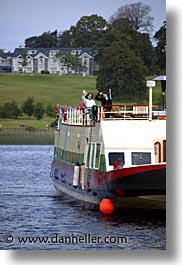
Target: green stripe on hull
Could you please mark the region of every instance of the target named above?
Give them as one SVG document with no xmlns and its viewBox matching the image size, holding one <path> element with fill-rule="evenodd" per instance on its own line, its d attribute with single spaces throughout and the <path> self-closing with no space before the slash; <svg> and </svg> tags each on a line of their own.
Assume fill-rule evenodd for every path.
<svg viewBox="0 0 182 265">
<path fill-rule="evenodd" d="M 59 162 L 63 162 L 74 165 L 78 162 L 79 162 L 80 166 L 83 163 L 84 159 L 84 154 L 82 153 L 77 153 L 69 151 L 66 151 L 62 149 L 57 147 L 55 150 L 55 161 Z M 104 154 L 101 154 L 100 157 L 100 161 L 98 170 L 101 171 L 106 171 L 106 165 L 105 158 Z"/>
</svg>

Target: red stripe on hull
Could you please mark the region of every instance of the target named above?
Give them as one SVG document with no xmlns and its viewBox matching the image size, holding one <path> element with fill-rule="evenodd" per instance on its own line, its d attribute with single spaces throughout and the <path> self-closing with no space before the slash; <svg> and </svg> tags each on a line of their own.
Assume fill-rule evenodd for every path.
<svg viewBox="0 0 182 265">
<path fill-rule="evenodd" d="M 166 168 L 166 164 L 162 164 L 148 165 L 136 166 L 128 168 L 124 168 L 112 170 L 107 172 L 91 169 L 86 168 L 85 171 L 85 180 L 86 178 L 85 184 L 89 183 L 87 188 L 88 188 L 93 189 L 103 185 L 105 185 L 114 181 L 116 181 L 123 178 L 128 178 L 132 176 L 142 175 L 143 174 L 147 179 L 147 175 L 150 171 L 153 175 L 161 170 L 165 170 Z M 52 175 L 54 175 L 54 171 L 56 167 L 58 170 L 58 174 L 60 177 L 61 173 L 69 184 L 73 183 L 74 166 L 73 165 L 61 162 L 61 163 L 54 161 L 52 164 Z"/>
</svg>

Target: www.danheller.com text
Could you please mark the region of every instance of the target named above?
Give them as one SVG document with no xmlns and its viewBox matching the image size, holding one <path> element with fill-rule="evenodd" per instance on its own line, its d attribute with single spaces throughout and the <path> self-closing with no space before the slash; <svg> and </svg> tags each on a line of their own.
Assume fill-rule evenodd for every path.
<svg viewBox="0 0 182 265">
<path fill-rule="evenodd" d="M 4 242 L 8 244 L 59 244 L 96 244 L 100 243 L 107 244 L 127 244 L 129 239 L 125 236 L 92 236 L 91 234 L 87 233 L 80 235 L 70 234 L 72 235 L 65 235 L 57 234 L 57 233 L 53 236 L 15 236 L 11 234 L 8 234 L 4 236 Z"/>
</svg>

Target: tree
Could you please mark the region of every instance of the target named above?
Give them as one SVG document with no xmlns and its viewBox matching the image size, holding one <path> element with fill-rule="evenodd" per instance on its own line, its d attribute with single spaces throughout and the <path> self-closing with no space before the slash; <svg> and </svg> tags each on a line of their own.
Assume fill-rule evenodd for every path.
<svg viewBox="0 0 182 265">
<path fill-rule="evenodd" d="M 34 111 L 34 101 L 33 97 L 28 97 L 26 101 L 24 101 L 22 107 L 22 111 L 29 116 L 29 118 L 33 115 Z"/>
<path fill-rule="evenodd" d="M 69 32 L 65 33 L 70 40 L 70 47 L 93 47 L 93 46 L 98 39 L 102 36 L 103 31 L 105 31 L 107 27 L 107 21 L 102 17 L 95 14 L 94 14 L 90 16 L 85 16 L 81 17 L 79 21 L 77 22 L 76 26 L 71 26 Z"/>
<path fill-rule="evenodd" d="M 45 112 L 44 104 L 40 102 L 38 102 L 35 104 L 34 111 L 34 115 L 37 119 L 38 120 L 42 119 Z"/>
<path fill-rule="evenodd" d="M 26 39 L 25 40 L 25 47 L 30 48 L 37 48 L 37 44 L 38 40 L 39 37 L 37 36 L 33 36 L 31 37 L 30 37 Z"/>
<path fill-rule="evenodd" d="M 2 107 L 2 115 L 1 113 L 2 117 L 3 118 L 12 118 L 12 114 L 11 103 L 9 102 L 8 102 L 4 103 L 4 105 Z"/>
<path fill-rule="evenodd" d="M 50 117 L 55 117 L 55 107 L 50 104 L 48 106 L 47 104 L 46 111 L 46 115 Z"/>
<path fill-rule="evenodd" d="M 25 47 L 34 48 L 41 48 L 39 47 L 46 48 L 52 48 L 57 47 L 58 38 L 57 37 L 57 30 L 51 32 L 50 31 L 46 32 L 39 36 L 34 36 L 26 39 L 25 42 Z"/>
<path fill-rule="evenodd" d="M 3 106 L 0 106 L 0 118 L 4 118 L 5 114 L 4 113 Z"/>
<path fill-rule="evenodd" d="M 17 117 L 20 116 L 22 115 L 22 111 L 21 110 L 18 106 L 15 100 L 11 101 L 13 102 L 10 102 L 11 105 L 12 117 L 15 119 L 19 118 Z"/>
<path fill-rule="evenodd" d="M 155 60 L 156 60 L 155 51 L 152 45 L 149 34 L 146 33 L 134 32 L 131 36 L 132 39 L 129 46 L 136 54 L 138 56 L 142 59 L 144 65 L 146 66 L 147 70 L 146 74 L 149 75 L 151 75 L 152 74 L 154 70 Z"/>
<path fill-rule="evenodd" d="M 72 46 L 72 32 L 71 34 L 70 30 L 65 30 L 65 31 L 59 34 L 58 37 L 58 47 L 67 48 L 73 47 Z"/>
<path fill-rule="evenodd" d="M 155 48 L 156 55 L 157 57 L 156 66 L 159 70 L 160 74 L 163 73 L 165 74 L 166 72 L 166 21 L 164 21 L 163 26 L 155 33 L 154 38 L 157 42 L 157 46 Z"/>
<path fill-rule="evenodd" d="M 97 83 L 96 85 L 98 90 L 103 90 L 107 91 L 112 88 L 112 96 L 114 100 L 130 101 L 134 101 L 138 100 L 142 103 L 146 96 L 146 87 L 144 78 L 146 74 L 146 69 L 140 57 L 136 55 L 134 51 L 129 48 L 126 43 L 121 41 L 117 42 L 111 43 L 110 47 L 106 48 L 103 53 L 99 61 L 99 66 L 100 66 L 97 77 Z"/>
<path fill-rule="evenodd" d="M 27 66 L 28 62 L 27 55 L 27 50 L 25 49 L 23 49 L 22 58 L 21 59 L 18 63 L 22 66 L 22 72 L 24 72 L 24 67 Z"/>
<path fill-rule="evenodd" d="M 148 70 L 147 74 L 149 74 L 153 72 L 153 70 L 155 62 L 155 52 L 151 42 L 149 34 L 145 33 L 138 32 L 135 30 L 125 25 L 116 25 L 110 24 L 108 29 L 102 37 L 97 43 L 98 48 L 96 50 L 97 52 L 94 60 L 98 60 L 100 54 L 103 53 L 106 47 L 109 47 L 112 42 L 120 42 L 126 43 L 126 44 L 131 50 L 135 52 L 136 55 L 142 59 L 143 63 L 147 68 Z"/>
<path fill-rule="evenodd" d="M 67 66 L 67 68 L 68 74 L 70 69 L 73 70 L 75 66 L 75 56 L 71 54 L 65 54 L 63 57 L 63 64 Z"/>
<path fill-rule="evenodd" d="M 121 7 L 112 15 L 110 19 L 110 23 L 112 24 L 117 22 L 117 23 L 121 22 L 121 24 L 126 23 L 124 24 L 128 23 L 128 26 L 132 28 L 137 31 L 144 32 L 149 32 L 153 30 L 153 24 L 152 22 L 154 18 L 150 16 L 151 8 L 150 6 L 146 5 L 141 2 L 138 2 L 136 3 L 125 5 Z"/>
<path fill-rule="evenodd" d="M 21 110 L 18 106 L 15 100 L 12 100 L 14 101 L 4 103 L 4 104 L 1 108 L 1 117 L 4 118 L 10 118 L 17 119 L 19 115 L 20 116 L 22 115 L 22 111 Z"/>
<path fill-rule="evenodd" d="M 55 56 L 55 60 L 57 60 L 62 64 L 66 66 L 67 66 L 67 70 L 69 73 L 70 68 L 72 70 L 74 68 L 75 64 L 75 56 L 71 54 L 62 54 L 61 51 L 58 51 Z"/>
</svg>

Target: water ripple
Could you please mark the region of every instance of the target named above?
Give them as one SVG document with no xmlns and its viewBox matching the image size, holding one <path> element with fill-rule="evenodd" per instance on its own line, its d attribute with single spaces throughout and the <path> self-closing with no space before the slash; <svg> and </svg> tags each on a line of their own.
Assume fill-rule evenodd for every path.
<svg viewBox="0 0 182 265">
<path fill-rule="evenodd" d="M 0 209 L 1 213 L 0 224 L 0 249 L 95 249 L 136 250 L 152 249 L 165 250 L 166 246 L 166 237 L 165 218 L 158 216 L 116 215 L 107 217 L 102 215 L 98 212 L 89 210 L 70 200 L 66 200 L 56 195 L 53 185 L 49 176 L 50 170 L 50 166 L 53 155 L 53 146 L 26 146 L 4 145 L 0 147 Z M 128 241 L 126 244 L 115 242 L 111 244 L 94 242 L 81 244 L 83 243 L 64 244 L 59 242 L 55 243 L 56 235 L 61 238 L 61 236 L 78 236 L 83 237 L 87 235 L 94 237 L 100 236 L 102 239 L 109 237 L 113 240 L 119 236 L 127 237 Z M 25 243 L 23 244 L 18 241 L 18 237 L 39 237 L 45 236 L 49 237 L 50 243 Z M 13 243 L 5 243 L 4 238 L 5 235 L 13 235 Z"/>
</svg>

